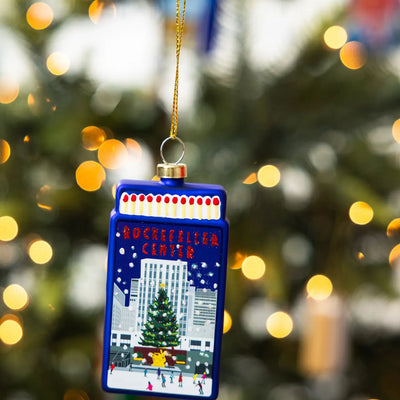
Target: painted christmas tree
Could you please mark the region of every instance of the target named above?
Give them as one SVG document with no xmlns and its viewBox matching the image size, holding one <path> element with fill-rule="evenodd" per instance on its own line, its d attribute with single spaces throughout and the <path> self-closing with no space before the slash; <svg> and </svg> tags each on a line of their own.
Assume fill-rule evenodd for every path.
<svg viewBox="0 0 400 400">
<path fill-rule="evenodd" d="M 154 299 L 153 303 L 149 305 L 148 312 L 147 321 L 142 331 L 142 336 L 140 344 L 146 346 L 151 346 L 159 348 L 164 347 L 171 347 L 178 346 L 180 342 L 179 330 L 179 326 L 177 323 L 175 314 L 170 301 L 165 290 L 165 285 L 161 285 L 157 298 Z"/>
</svg>

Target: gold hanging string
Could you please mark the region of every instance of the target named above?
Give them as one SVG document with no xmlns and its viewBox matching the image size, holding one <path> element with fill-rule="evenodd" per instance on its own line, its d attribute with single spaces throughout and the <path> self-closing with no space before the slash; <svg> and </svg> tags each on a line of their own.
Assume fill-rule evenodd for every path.
<svg viewBox="0 0 400 400">
<path fill-rule="evenodd" d="M 175 81 L 174 90 L 172 111 L 170 133 L 169 137 L 175 140 L 177 135 L 178 115 L 178 96 L 179 74 L 179 64 L 181 47 L 184 28 L 185 14 L 186 4 L 186 0 L 184 0 L 183 8 L 182 13 L 182 19 L 180 16 L 180 1 L 178 0 L 176 2 L 176 64 Z"/>
</svg>

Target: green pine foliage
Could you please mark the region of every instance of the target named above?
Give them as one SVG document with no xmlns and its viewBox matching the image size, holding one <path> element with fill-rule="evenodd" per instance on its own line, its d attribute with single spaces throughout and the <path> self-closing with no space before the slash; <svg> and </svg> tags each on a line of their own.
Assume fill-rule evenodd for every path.
<svg viewBox="0 0 400 400">
<path fill-rule="evenodd" d="M 180 342 L 179 330 L 179 326 L 177 323 L 175 314 L 171 303 L 164 288 L 160 288 L 157 298 L 155 298 L 152 304 L 149 304 L 147 321 L 142 331 L 142 336 L 140 344 L 146 346 L 150 346 L 159 348 L 166 347 L 171 347 L 178 346 Z"/>
</svg>

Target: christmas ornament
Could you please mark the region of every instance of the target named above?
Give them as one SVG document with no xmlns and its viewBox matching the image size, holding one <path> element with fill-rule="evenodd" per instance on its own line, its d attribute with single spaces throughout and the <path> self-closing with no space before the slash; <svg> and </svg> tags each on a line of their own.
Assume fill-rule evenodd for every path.
<svg viewBox="0 0 400 400">
<path fill-rule="evenodd" d="M 214 400 L 218 393 L 219 363 L 223 323 L 228 233 L 228 224 L 225 218 L 226 194 L 222 186 L 185 183 L 186 165 L 181 163 L 185 149 L 183 142 L 176 135 L 177 123 L 178 75 L 179 55 L 182 38 L 185 6 L 184 5 L 182 21 L 179 20 L 179 0 L 177 6 L 177 62 L 172 119 L 170 136 L 162 142 L 160 151 L 163 162 L 156 167 L 160 181 L 142 181 L 122 180 L 117 187 L 115 207 L 111 214 L 110 222 L 102 381 L 103 388 L 108 391 L 122 393 L 187 398 L 207 397 Z M 182 156 L 174 163 L 168 163 L 164 156 L 164 146 L 170 139 L 182 145 Z"/>
</svg>

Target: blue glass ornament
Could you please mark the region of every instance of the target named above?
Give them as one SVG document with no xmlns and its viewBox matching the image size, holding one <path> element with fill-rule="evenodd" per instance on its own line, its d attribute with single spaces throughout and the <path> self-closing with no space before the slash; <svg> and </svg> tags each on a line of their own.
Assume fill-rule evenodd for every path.
<svg viewBox="0 0 400 400">
<path fill-rule="evenodd" d="M 216 399 L 218 392 L 219 370 L 224 308 L 228 236 L 228 224 L 225 218 L 226 204 L 226 193 L 222 186 L 185 183 L 186 165 L 178 163 L 173 164 L 165 163 L 158 165 L 159 182 L 124 180 L 117 186 L 115 207 L 112 212 L 110 222 L 102 381 L 103 388 L 110 392 L 180 398 L 203 398 Z"/>
</svg>

